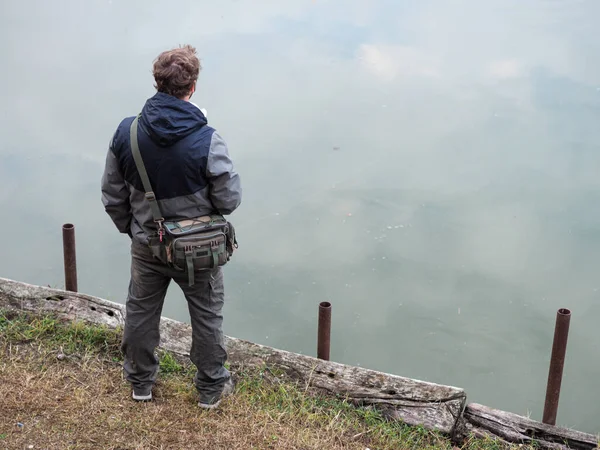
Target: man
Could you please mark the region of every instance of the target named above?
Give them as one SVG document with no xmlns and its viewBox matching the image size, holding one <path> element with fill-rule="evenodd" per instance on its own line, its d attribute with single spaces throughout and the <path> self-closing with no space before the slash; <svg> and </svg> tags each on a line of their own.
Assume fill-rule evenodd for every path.
<svg viewBox="0 0 600 450">
<path fill-rule="evenodd" d="M 149 247 L 156 244 L 157 229 L 131 149 L 130 130 L 134 117 L 127 117 L 120 123 L 111 141 L 101 182 L 102 200 L 106 211 L 120 232 L 131 236 L 131 277 L 127 297 L 125 326 L 122 344 L 125 377 L 132 384 L 134 401 L 152 400 L 152 388 L 157 378 L 159 365 L 155 350 L 159 343 L 159 322 L 167 289 L 172 279 L 180 286 L 187 300 L 193 333 L 190 358 L 198 370 L 193 381 L 199 394 L 199 407 L 215 408 L 223 397 L 233 392 L 233 383 L 229 372 L 224 366 L 227 356 L 222 333 L 222 308 L 224 301 L 223 273 L 221 267 L 205 272 L 195 272 L 195 284 L 189 287 L 187 273 L 177 271 L 166 264 L 164 259 Z M 178 220 L 213 214 L 230 215 L 241 203 L 240 178 L 234 169 L 226 144 L 218 133 L 207 125 L 205 114 L 189 100 L 195 91 L 200 65 L 195 49 L 190 45 L 162 52 L 154 62 L 153 72 L 157 93 L 146 101 L 138 121 L 138 146 L 163 218 Z"/>
</svg>

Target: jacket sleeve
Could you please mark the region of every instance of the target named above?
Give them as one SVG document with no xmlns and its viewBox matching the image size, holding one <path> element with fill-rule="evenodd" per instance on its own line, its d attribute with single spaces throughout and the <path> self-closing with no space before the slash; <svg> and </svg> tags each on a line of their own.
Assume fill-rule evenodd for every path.
<svg viewBox="0 0 600 450">
<path fill-rule="evenodd" d="M 101 180 L 102 202 L 106 212 L 110 217 L 119 231 L 130 235 L 130 224 L 132 217 L 131 207 L 129 197 L 129 191 L 125 182 L 118 164 L 118 161 L 113 151 L 114 136 L 109 147 L 107 154 L 104 172 Z"/>
<path fill-rule="evenodd" d="M 207 178 L 209 182 L 210 190 L 210 198 L 215 208 L 223 215 L 231 214 L 241 204 L 242 191 L 239 174 L 235 170 L 226 145 L 221 136 L 215 131 L 212 136 L 207 164 Z"/>
</svg>

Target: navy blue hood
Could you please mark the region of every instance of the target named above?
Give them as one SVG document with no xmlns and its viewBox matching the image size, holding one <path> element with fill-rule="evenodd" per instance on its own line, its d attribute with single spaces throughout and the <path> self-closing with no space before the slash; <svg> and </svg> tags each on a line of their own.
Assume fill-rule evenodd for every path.
<svg viewBox="0 0 600 450">
<path fill-rule="evenodd" d="M 150 137 L 155 144 L 161 147 L 167 147 L 172 145 L 183 138 L 198 130 L 207 124 L 206 118 L 200 109 L 192 103 L 185 101 L 164 93 L 159 92 L 147 100 L 142 110 L 140 124 Z"/>
</svg>

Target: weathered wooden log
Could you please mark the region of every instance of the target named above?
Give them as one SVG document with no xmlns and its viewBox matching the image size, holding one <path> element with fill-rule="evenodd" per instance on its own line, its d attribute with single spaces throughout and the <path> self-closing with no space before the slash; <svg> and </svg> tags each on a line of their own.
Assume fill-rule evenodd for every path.
<svg viewBox="0 0 600 450">
<path fill-rule="evenodd" d="M 466 403 L 466 394 L 462 389 L 402 377 L 363 368 L 350 366 L 276 349 L 226 336 L 230 364 L 251 366 L 264 364 L 282 370 L 291 377 L 310 387 L 332 394 L 342 396 L 359 405 L 373 405 L 385 411 L 389 417 L 414 425 L 421 425 L 428 429 L 438 431 L 448 435 L 454 435 Z M 124 305 L 83 294 L 37 286 L 0 278 L 0 308 L 42 313 L 52 313 L 66 320 L 81 320 L 94 324 L 103 324 L 115 328 L 124 325 L 125 309 Z M 162 317 L 160 326 L 161 338 L 160 348 L 182 356 L 188 357 L 191 344 L 191 327 L 187 324 Z"/>
<path fill-rule="evenodd" d="M 540 448 L 557 449 L 589 450 L 600 448 L 598 436 L 564 428 L 549 425 L 538 422 L 523 416 L 490 408 L 476 403 L 470 403 L 464 411 L 464 418 L 471 426 L 468 430 L 479 436 L 488 435 L 498 436 L 507 442 L 529 444 L 535 442 Z"/>
</svg>

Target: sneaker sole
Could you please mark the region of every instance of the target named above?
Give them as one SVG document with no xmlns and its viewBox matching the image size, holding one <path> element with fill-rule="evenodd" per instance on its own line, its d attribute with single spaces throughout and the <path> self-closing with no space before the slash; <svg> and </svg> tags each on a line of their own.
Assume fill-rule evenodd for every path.
<svg viewBox="0 0 600 450">
<path fill-rule="evenodd" d="M 152 399 L 152 395 L 151 393 L 147 395 L 136 395 L 134 392 L 132 395 L 132 398 L 136 401 L 142 402 L 147 401 L 151 401 Z"/>
<path fill-rule="evenodd" d="M 217 408 L 220 404 L 221 403 L 221 399 L 218 400 L 218 401 L 213 404 L 206 404 L 199 402 L 198 405 L 201 408 L 210 410 L 213 409 Z"/>
</svg>

